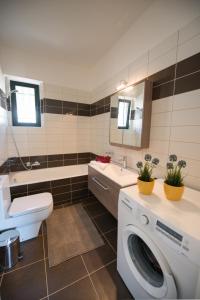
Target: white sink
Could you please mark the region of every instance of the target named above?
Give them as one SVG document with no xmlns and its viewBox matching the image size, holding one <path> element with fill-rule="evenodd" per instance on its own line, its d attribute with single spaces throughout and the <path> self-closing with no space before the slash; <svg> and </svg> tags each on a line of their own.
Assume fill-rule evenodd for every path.
<svg viewBox="0 0 200 300">
<path fill-rule="evenodd" d="M 110 163 L 106 164 L 94 161 L 93 161 L 88 165 L 90 166 L 105 176 L 109 178 L 118 184 L 122 187 L 124 187 L 135 184 L 137 183 L 138 173 L 135 171 L 134 171 L 127 169 L 122 168 L 119 166 L 112 163 Z"/>
</svg>

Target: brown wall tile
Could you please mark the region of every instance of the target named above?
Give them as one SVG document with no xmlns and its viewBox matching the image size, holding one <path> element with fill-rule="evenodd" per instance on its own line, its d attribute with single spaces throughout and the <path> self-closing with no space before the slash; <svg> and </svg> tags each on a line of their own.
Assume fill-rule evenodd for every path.
<svg viewBox="0 0 200 300">
<path fill-rule="evenodd" d="M 175 85 L 175 94 L 183 93 L 186 92 L 194 90 L 200 88 L 200 70 L 199 72 L 177 79 Z"/>
<path fill-rule="evenodd" d="M 47 182 L 43 182 L 31 184 L 28 185 L 28 194 L 33 191 L 45 190 L 51 188 L 50 181 L 45 181 Z"/>
<path fill-rule="evenodd" d="M 51 180 L 51 185 L 52 187 L 56 187 L 70 184 L 70 178 L 66 178 L 64 179 L 60 179 L 52 181 Z"/>
<path fill-rule="evenodd" d="M 88 175 L 82 175 L 84 176 L 72 177 L 71 179 L 71 183 L 76 183 L 86 181 L 88 181 Z"/>
<path fill-rule="evenodd" d="M 200 70 L 200 53 L 197 54 L 192 56 L 186 59 L 179 62 L 178 62 L 177 66 L 176 77 L 180 77 Z"/>
<path fill-rule="evenodd" d="M 52 194 L 55 195 L 60 194 L 67 193 L 71 191 L 71 189 L 70 185 L 64 185 L 66 186 L 62 186 L 54 187 L 52 189 Z"/>
<path fill-rule="evenodd" d="M 162 98 L 168 97 L 172 95 L 173 95 L 174 83 L 173 81 L 166 83 L 159 86 L 153 88 L 153 93 L 152 100 L 154 100 Z"/>
<path fill-rule="evenodd" d="M 153 82 L 153 86 L 156 86 L 167 82 L 170 81 L 174 80 L 175 76 L 175 64 L 171 66 L 158 72 L 154 74 L 149 77 L 149 80 Z"/>
</svg>

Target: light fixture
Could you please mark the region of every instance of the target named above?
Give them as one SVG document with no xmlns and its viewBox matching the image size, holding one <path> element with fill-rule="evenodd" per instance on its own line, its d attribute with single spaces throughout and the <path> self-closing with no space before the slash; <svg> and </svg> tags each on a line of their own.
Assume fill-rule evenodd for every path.
<svg viewBox="0 0 200 300">
<path fill-rule="evenodd" d="M 122 80 L 120 81 L 120 85 L 115 88 L 118 90 L 118 91 L 126 87 L 128 83 L 126 82 L 128 81 Z"/>
</svg>

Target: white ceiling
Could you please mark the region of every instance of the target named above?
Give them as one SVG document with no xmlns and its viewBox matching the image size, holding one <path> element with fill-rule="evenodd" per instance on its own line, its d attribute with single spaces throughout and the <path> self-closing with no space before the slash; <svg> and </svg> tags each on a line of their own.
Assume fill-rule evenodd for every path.
<svg viewBox="0 0 200 300">
<path fill-rule="evenodd" d="M 148 6 L 152 4 L 153 0 L 0 0 L 0 44 L 5 46 L 17 48 L 38 55 L 42 55 L 54 59 L 64 59 L 70 64 L 89 67 L 96 63 L 129 28 L 140 16 Z"/>
</svg>

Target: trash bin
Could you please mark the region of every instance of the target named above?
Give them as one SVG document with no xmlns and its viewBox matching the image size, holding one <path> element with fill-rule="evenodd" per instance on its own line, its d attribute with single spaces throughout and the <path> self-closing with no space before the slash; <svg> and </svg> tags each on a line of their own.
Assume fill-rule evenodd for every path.
<svg viewBox="0 0 200 300">
<path fill-rule="evenodd" d="M 18 261 L 21 256 L 20 252 L 20 248 L 19 233 L 17 230 L 7 230 L 0 234 L 0 264 L 1 268 L 6 270 L 12 268 Z"/>
</svg>

